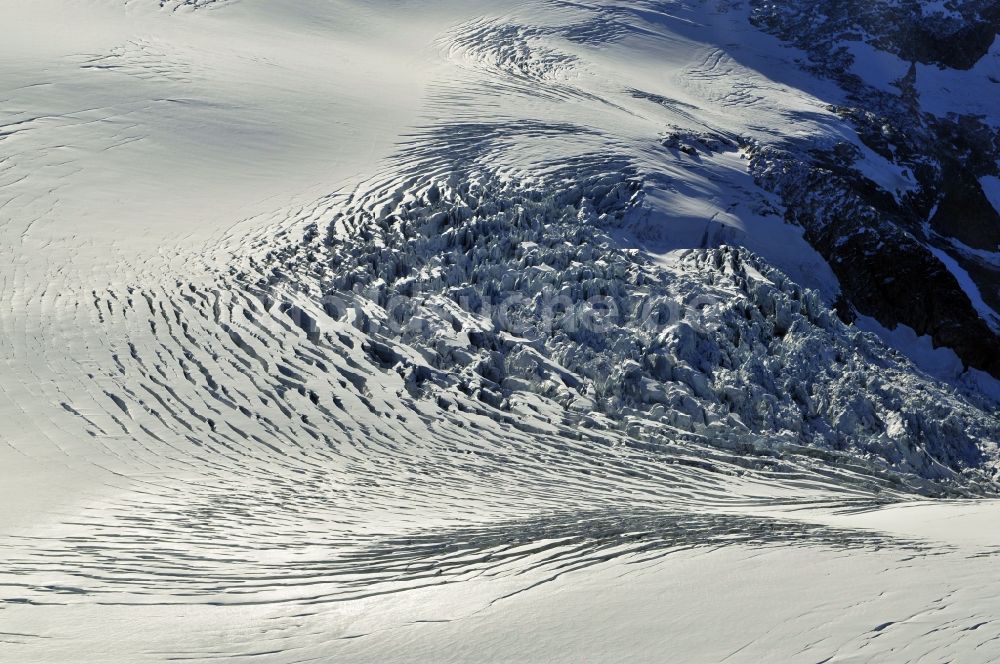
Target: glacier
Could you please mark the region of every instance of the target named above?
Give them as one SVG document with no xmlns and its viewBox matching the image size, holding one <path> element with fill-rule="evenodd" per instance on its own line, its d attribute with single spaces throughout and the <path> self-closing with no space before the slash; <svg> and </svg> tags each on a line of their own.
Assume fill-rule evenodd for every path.
<svg viewBox="0 0 1000 664">
<path fill-rule="evenodd" d="M 1000 211 L 997 207 L 1000 4 L 983 0 L 939 3 L 682 0 L 517 1 L 7 0 L 0 14 L 12 34 L 0 44 L 0 220 L 3 370 L 0 374 L 0 660 L 22 662 L 280 662 L 879 661 L 996 661 L 1000 653 L 996 576 L 1000 418 Z"/>
</svg>

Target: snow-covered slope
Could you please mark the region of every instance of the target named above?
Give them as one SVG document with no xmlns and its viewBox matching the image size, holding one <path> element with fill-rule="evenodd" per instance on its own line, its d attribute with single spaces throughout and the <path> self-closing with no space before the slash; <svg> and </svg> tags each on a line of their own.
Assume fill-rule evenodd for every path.
<svg viewBox="0 0 1000 664">
<path fill-rule="evenodd" d="M 3 253 L 0 419 L 0 659 L 15 661 L 601 661 L 616 659 L 705 661 L 994 660 L 997 656 L 994 519 L 999 422 L 987 294 L 967 258 L 991 265 L 993 251 L 969 245 L 948 218 L 907 227 L 904 212 L 948 198 L 914 163 L 939 158 L 916 142 L 888 152 L 864 132 L 860 89 L 807 60 L 780 13 L 730 2 L 469 2 L 11 0 L 0 5 L 0 21 L 19 28 L 0 45 L 0 249 Z M 907 292 L 934 294 L 900 303 L 886 280 L 905 257 Z M 989 201 L 997 173 L 961 161 Z M 856 41 L 899 57 L 907 52 L 870 38 Z"/>
</svg>

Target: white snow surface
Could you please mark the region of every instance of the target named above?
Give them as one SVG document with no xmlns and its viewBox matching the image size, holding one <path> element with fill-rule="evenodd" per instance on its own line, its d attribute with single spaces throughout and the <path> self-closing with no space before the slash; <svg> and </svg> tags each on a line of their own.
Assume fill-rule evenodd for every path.
<svg viewBox="0 0 1000 664">
<path fill-rule="evenodd" d="M 0 349 L 0 662 L 233 662 L 996 661 L 1000 656 L 997 501 L 967 498 L 991 487 L 999 426 L 993 407 L 940 366 L 935 377 L 827 311 L 839 290 L 834 274 L 747 174 L 733 137 L 842 139 L 850 133 L 827 108 L 840 94 L 795 66 L 799 54 L 750 28 L 741 5 L 728 2 L 396 0 L 4 0 L 1 7 L 0 94 Z M 533 304 L 557 296 L 599 318 L 593 296 L 635 307 L 599 331 L 533 319 Z M 486 291 L 526 298 L 507 312 L 523 325 L 497 326 L 495 313 L 462 309 L 459 295 L 481 298 Z"/>
</svg>

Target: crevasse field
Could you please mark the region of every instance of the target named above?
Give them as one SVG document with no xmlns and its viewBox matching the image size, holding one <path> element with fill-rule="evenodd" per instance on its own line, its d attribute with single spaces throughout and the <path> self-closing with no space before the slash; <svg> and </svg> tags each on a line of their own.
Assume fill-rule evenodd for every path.
<svg viewBox="0 0 1000 664">
<path fill-rule="evenodd" d="M 840 86 L 799 66 L 806 54 L 751 26 L 745 3 L 718 1 L 240 0 L 3 0 L 0 5 L 0 659 L 4 662 L 794 662 L 993 662 L 1000 657 L 1000 504 L 994 500 L 1000 436 L 997 381 L 904 327 L 891 331 L 868 316 L 848 325 L 833 313 L 841 281 L 753 171 L 777 142 L 841 142 L 857 146 L 856 169 L 891 197 L 915 189 L 914 175 L 868 148 L 834 107 L 845 99 Z M 945 115 L 961 105 L 958 86 L 981 91 L 970 103 L 986 115 L 1000 107 L 988 80 L 1000 74 L 996 46 L 974 68 L 917 77 L 927 112 Z M 897 64 L 865 52 L 858 74 L 880 83 Z M 991 305 L 967 279 L 958 280 L 986 320 Z"/>
</svg>

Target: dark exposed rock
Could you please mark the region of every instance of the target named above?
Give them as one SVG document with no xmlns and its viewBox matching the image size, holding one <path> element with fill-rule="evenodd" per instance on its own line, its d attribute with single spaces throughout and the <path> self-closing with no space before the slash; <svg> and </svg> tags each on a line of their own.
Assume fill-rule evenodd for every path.
<svg viewBox="0 0 1000 664">
<path fill-rule="evenodd" d="M 996 251 L 1000 245 L 1000 214 L 993 207 L 985 195 L 977 179 L 973 177 L 963 177 L 949 182 L 936 211 L 930 221 L 933 229 L 943 235 L 956 238 L 967 246 L 988 251 Z"/>
<path fill-rule="evenodd" d="M 1000 28 L 1000 2 L 996 0 L 957 0 L 950 4 L 954 12 L 925 12 L 924 3 L 914 0 L 887 2 L 883 0 L 840 0 L 818 4 L 814 2 L 770 2 L 766 0 L 752 0 L 752 22 L 759 27 L 789 39 L 817 58 L 820 67 L 844 56 L 839 52 L 845 41 L 863 41 L 877 48 L 895 54 L 904 60 L 968 70 L 986 54 Z"/>
<path fill-rule="evenodd" d="M 889 328 L 901 323 L 932 337 L 935 345 L 952 347 L 966 364 L 1000 376 L 1000 338 L 976 309 L 962 285 L 938 256 L 946 252 L 973 278 L 986 303 L 995 307 L 1000 301 L 998 268 L 959 249 L 949 238 L 975 250 L 995 252 L 1000 244 L 1000 215 L 984 194 L 978 178 L 996 174 L 1000 148 L 1000 131 L 974 116 L 938 117 L 921 110 L 915 65 L 896 84 L 897 94 L 866 85 L 851 69 L 853 58 L 845 44 L 858 40 L 912 62 L 968 70 L 989 50 L 1000 27 L 1000 1 L 969 0 L 947 3 L 947 11 L 926 12 L 921 2 L 850 1 L 821 3 L 801 2 L 771 3 L 754 0 L 752 23 L 808 52 L 807 69 L 836 81 L 846 92 L 850 105 L 831 108 L 852 125 L 865 145 L 912 176 L 916 186 L 907 192 L 887 192 L 852 168 L 852 146 L 749 146 L 753 156 L 751 170 L 758 183 L 781 196 L 789 219 L 806 227 L 806 237 L 828 261 L 840 280 L 846 300 L 857 312 L 874 317 Z"/>
</svg>

